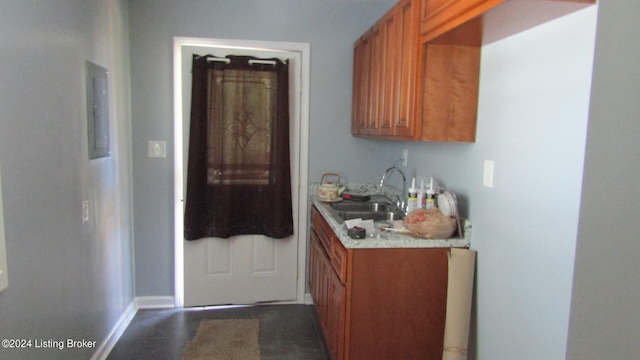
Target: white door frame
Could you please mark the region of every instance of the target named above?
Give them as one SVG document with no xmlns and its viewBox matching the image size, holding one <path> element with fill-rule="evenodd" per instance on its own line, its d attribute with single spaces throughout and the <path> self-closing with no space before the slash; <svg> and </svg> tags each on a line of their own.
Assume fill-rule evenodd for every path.
<svg viewBox="0 0 640 360">
<path fill-rule="evenodd" d="M 306 260 L 307 244 L 306 238 L 308 225 L 308 155 L 309 133 L 309 92 L 310 70 L 310 44 L 306 43 L 274 42 L 180 37 L 174 37 L 173 49 L 174 79 L 174 216 L 175 229 L 174 236 L 174 286 L 175 290 L 174 299 L 175 307 L 183 307 L 184 303 L 183 257 L 184 253 L 184 234 L 183 217 L 184 211 L 183 148 L 182 59 L 182 46 L 219 47 L 265 50 L 281 50 L 301 53 L 301 64 L 300 109 L 299 146 L 291 150 L 299 152 L 299 188 L 291 190 L 298 191 L 297 218 L 298 228 L 294 230 L 298 246 L 297 303 L 305 303 Z"/>
</svg>

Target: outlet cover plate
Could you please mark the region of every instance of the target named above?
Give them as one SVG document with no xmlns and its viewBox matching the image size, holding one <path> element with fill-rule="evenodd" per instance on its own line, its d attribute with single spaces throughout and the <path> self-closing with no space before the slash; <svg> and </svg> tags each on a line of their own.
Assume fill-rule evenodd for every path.
<svg viewBox="0 0 640 360">
<path fill-rule="evenodd" d="M 148 141 L 148 157 L 161 158 L 165 158 L 166 156 L 166 141 L 154 140 L 150 140 L 152 141 Z"/>
</svg>

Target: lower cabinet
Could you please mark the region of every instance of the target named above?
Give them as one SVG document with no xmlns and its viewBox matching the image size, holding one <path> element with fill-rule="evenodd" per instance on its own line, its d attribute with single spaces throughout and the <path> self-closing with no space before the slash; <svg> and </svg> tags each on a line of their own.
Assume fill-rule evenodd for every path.
<svg viewBox="0 0 640 360">
<path fill-rule="evenodd" d="M 309 284 L 323 334 L 332 360 L 349 359 L 441 359 L 443 348 L 448 268 L 448 248 L 414 248 L 410 249 L 396 248 L 384 249 L 370 248 L 346 249 L 314 206 L 312 210 L 312 224 Z"/>
<path fill-rule="evenodd" d="M 344 334 L 340 332 L 339 319 L 343 317 L 344 311 L 345 299 L 337 297 L 344 297 L 344 286 L 340 283 L 332 269 L 329 258 L 318 239 L 316 234 L 312 230 L 311 238 L 310 276 L 311 292 L 316 309 L 317 314 L 325 340 L 328 349 L 332 359 L 345 358 L 338 356 L 339 340 Z"/>
</svg>

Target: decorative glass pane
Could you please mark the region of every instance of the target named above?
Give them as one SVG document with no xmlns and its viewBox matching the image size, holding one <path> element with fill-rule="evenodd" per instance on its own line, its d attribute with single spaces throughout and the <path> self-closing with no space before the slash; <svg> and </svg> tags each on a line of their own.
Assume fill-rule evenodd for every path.
<svg viewBox="0 0 640 360">
<path fill-rule="evenodd" d="M 268 184 L 271 154 L 272 131 L 276 108 L 277 77 L 274 72 L 246 70 L 209 71 L 209 109 L 208 160 L 208 184 Z"/>
</svg>

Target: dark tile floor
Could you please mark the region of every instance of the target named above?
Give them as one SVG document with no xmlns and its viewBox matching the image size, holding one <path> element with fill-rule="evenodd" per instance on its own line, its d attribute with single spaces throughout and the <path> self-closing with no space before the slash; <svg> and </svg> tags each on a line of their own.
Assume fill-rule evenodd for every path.
<svg viewBox="0 0 640 360">
<path fill-rule="evenodd" d="M 194 337 L 201 319 L 242 319 L 255 318 L 260 319 L 260 347 L 262 360 L 327 360 L 328 356 L 313 307 L 306 305 L 258 305 L 258 306 L 206 309 L 175 309 L 139 310 L 109 355 L 108 360 L 130 359 L 177 360 L 181 359 L 182 350 L 185 344 Z"/>
</svg>

